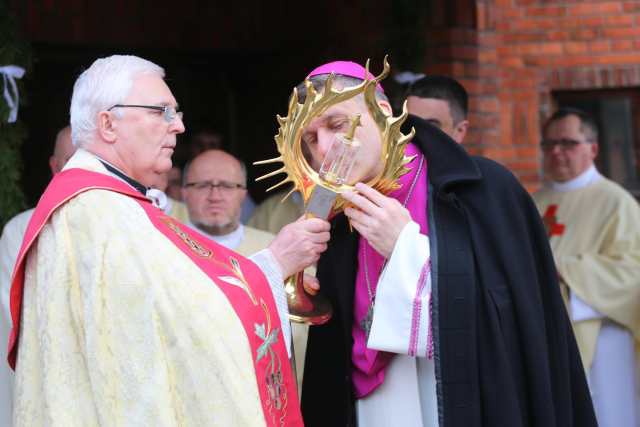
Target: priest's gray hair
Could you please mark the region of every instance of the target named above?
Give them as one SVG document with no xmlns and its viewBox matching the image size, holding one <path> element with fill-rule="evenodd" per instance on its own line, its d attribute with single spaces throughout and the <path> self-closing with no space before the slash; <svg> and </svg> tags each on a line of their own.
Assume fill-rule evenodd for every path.
<svg viewBox="0 0 640 427">
<path fill-rule="evenodd" d="M 104 58 L 99 58 L 87 69 L 80 75 L 74 84 L 70 110 L 70 122 L 72 130 L 71 136 L 74 147 L 82 147 L 94 140 L 97 124 L 97 117 L 100 112 L 108 109 L 114 105 L 124 102 L 131 90 L 135 78 L 143 74 L 154 74 L 164 79 L 165 74 L 163 68 L 149 61 L 139 57 L 130 55 L 115 55 Z"/>
</svg>

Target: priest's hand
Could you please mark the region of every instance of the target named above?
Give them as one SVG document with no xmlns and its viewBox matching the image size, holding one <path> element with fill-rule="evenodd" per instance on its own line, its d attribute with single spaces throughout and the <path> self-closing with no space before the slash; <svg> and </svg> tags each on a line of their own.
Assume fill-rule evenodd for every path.
<svg viewBox="0 0 640 427">
<path fill-rule="evenodd" d="M 353 204 L 357 208 L 347 207 L 344 212 L 350 220 L 352 225 L 371 245 L 376 251 L 386 258 L 390 257 L 396 242 L 404 226 L 412 220 L 409 211 L 396 200 L 384 195 L 367 185 L 359 183 L 355 185 L 356 192 L 343 193 L 342 197 Z"/>
<path fill-rule="evenodd" d="M 330 224 L 325 220 L 318 218 L 307 218 L 301 217 L 298 220 L 283 227 L 269 246 L 269 249 L 280 266 L 282 273 L 285 278 L 297 273 L 318 260 L 321 253 L 326 250 L 328 241 L 330 236 Z"/>
</svg>

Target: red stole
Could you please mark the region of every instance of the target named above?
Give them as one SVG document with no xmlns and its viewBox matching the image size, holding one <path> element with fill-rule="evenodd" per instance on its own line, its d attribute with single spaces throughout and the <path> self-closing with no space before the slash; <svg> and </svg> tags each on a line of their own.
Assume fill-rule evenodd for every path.
<svg viewBox="0 0 640 427">
<path fill-rule="evenodd" d="M 8 362 L 15 369 L 17 355 L 26 260 L 26 256 L 42 229 L 56 209 L 77 195 L 85 191 L 96 189 L 110 190 L 135 199 L 156 228 L 194 262 L 212 281 L 212 286 L 218 286 L 228 299 L 242 323 L 251 348 L 257 383 L 267 426 L 292 426 L 303 425 L 296 388 L 296 382 L 290 367 L 279 318 L 271 289 L 263 273 L 254 263 L 238 254 L 212 241 L 206 240 L 199 234 L 166 215 L 145 197 L 120 180 L 104 174 L 80 169 L 69 169 L 56 175 L 41 198 L 27 228 L 14 270 L 10 296 L 11 316 L 14 324 L 9 337 Z"/>
</svg>

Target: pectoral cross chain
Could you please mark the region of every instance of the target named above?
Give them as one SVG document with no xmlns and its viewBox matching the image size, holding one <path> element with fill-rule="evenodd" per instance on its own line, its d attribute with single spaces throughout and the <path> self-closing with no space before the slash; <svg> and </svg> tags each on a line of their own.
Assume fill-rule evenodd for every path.
<svg viewBox="0 0 640 427">
<path fill-rule="evenodd" d="M 373 310 L 374 306 L 372 302 L 368 308 L 366 316 L 361 320 L 360 325 L 360 326 L 363 330 L 367 339 L 367 341 L 370 333 L 370 332 L 373 319 Z"/>
</svg>

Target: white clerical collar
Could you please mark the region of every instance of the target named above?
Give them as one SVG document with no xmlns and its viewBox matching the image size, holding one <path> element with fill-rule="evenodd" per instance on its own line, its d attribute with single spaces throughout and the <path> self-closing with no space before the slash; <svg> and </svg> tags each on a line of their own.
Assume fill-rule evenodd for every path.
<svg viewBox="0 0 640 427">
<path fill-rule="evenodd" d="M 583 188 L 601 179 L 602 175 L 596 169 L 595 165 L 593 165 L 581 174 L 574 178 L 568 181 L 564 182 L 559 182 L 551 181 L 550 184 L 551 188 L 556 191 L 563 192 L 571 191 Z"/>
<path fill-rule="evenodd" d="M 206 232 L 201 229 L 189 221 L 189 226 L 204 236 L 227 248 L 234 250 L 240 245 L 244 237 L 244 228 L 242 224 L 239 224 L 237 228 L 233 231 L 227 234 L 223 235 L 213 235 Z"/>
</svg>

